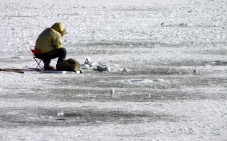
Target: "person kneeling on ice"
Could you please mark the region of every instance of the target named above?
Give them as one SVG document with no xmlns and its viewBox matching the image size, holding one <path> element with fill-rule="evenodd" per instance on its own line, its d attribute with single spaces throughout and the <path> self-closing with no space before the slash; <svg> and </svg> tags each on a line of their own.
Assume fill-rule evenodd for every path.
<svg viewBox="0 0 227 141">
<path fill-rule="evenodd" d="M 57 63 L 58 64 L 65 60 L 66 56 L 67 53 L 65 48 L 63 47 L 62 38 L 67 32 L 63 24 L 59 22 L 58 22 L 54 24 L 49 28 L 45 29 L 38 37 L 36 41 L 35 49 L 39 49 L 41 51 L 44 65 L 44 70 L 54 70 L 54 67 L 50 66 L 51 60 L 52 59 L 58 58 Z"/>
</svg>

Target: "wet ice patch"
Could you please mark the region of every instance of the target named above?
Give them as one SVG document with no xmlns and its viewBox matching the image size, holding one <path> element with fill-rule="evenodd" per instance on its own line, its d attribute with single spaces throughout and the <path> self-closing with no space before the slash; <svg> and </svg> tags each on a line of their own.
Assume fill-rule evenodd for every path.
<svg viewBox="0 0 227 141">
<path fill-rule="evenodd" d="M 162 22 L 160 25 L 163 27 L 186 27 L 190 26 L 186 23 L 177 23 L 179 24 L 173 23 L 168 23 Z"/>
<path fill-rule="evenodd" d="M 214 62 L 210 62 L 210 63 L 206 65 L 217 66 L 226 66 L 227 64 L 227 62 L 225 61 L 212 61 Z"/>
<path fill-rule="evenodd" d="M 0 123 L 1 126 L 21 127 L 19 126 L 37 126 L 35 127 L 44 126 L 62 126 L 67 127 L 71 126 L 90 125 L 107 124 L 111 123 L 122 124 L 129 124 L 142 122 L 153 121 L 173 121 L 173 116 L 161 113 L 155 113 L 147 111 L 129 111 L 117 109 L 107 110 L 109 109 L 98 109 L 86 107 L 81 107 L 79 108 L 64 108 L 64 113 L 63 111 L 57 112 L 57 109 L 38 109 L 28 108 L 24 109 L 14 108 L 9 112 L 4 109 L 0 109 L 0 118 L 4 121 Z"/>
<path fill-rule="evenodd" d="M 22 56 L 12 56 L 11 59 L 24 59 L 24 57 Z"/>
</svg>

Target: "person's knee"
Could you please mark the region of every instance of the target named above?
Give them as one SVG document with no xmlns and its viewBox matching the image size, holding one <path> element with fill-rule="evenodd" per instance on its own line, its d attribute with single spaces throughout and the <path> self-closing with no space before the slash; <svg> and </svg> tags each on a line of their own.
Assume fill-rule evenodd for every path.
<svg viewBox="0 0 227 141">
<path fill-rule="evenodd" d="M 65 54 L 66 56 L 67 53 L 65 48 L 61 48 L 59 49 L 58 50 L 59 54 Z"/>
<path fill-rule="evenodd" d="M 58 49 L 58 51 L 59 57 L 64 58 L 65 58 L 67 53 L 65 48 L 62 48 Z"/>
<path fill-rule="evenodd" d="M 64 48 L 60 48 L 58 49 L 62 52 L 66 52 L 66 49 Z"/>
</svg>

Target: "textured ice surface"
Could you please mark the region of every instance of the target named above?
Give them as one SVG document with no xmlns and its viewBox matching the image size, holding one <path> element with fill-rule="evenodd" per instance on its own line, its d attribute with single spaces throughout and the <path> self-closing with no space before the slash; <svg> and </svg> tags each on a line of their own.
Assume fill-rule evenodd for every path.
<svg viewBox="0 0 227 141">
<path fill-rule="evenodd" d="M 82 64 L 88 55 L 91 60 L 109 66 L 110 71 L 106 72 L 88 71 L 82 74 L 71 73 L 67 74 L 48 74 L 36 72 L 26 72 L 22 74 L 10 72 L 0 72 L 0 140 L 6 141 L 21 140 L 33 141 L 48 140 L 152 140 L 178 140 L 221 141 L 227 139 L 227 105 L 226 100 L 227 74 L 226 60 L 227 42 L 227 3 L 223 0 L 112 0 L 38 0 L 0 0 L 0 26 L 1 30 L 0 39 L 0 68 L 30 68 L 36 65 L 31 55 L 30 48 L 34 47 L 35 41 L 40 32 L 54 23 L 60 21 L 64 23 L 69 33 L 65 36 L 63 41 L 68 53 L 67 57 L 76 59 Z M 56 59 L 50 63 L 55 66 Z"/>
</svg>

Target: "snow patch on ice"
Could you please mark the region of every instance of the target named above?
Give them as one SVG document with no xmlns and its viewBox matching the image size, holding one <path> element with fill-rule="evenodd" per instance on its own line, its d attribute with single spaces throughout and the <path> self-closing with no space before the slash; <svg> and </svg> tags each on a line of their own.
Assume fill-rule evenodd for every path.
<svg viewBox="0 0 227 141">
<path fill-rule="evenodd" d="M 120 65 L 116 64 L 109 64 L 105 62 L 105 63 L 98 62 L 94 61 L 92 61 L 90 57 L 87 57 L 84 62 L 81 66 L 81 67 L 83 70 L 88 72 L 95 71 L 104 72 L 102 71 L 111 72 L 129 72 L 130 70 L 125 67 L 121 67 Z"/>
<path fill-rule="evenodd" d="M 121 82 L 122 84 L 133 85 L 144 85 L 159 84 L 164 84 L 169 83 L 169 81 L 161 79 L 149 80 L 151 79 L 130 79 L 128 80 L 122 80 Z"/>
</svg>

